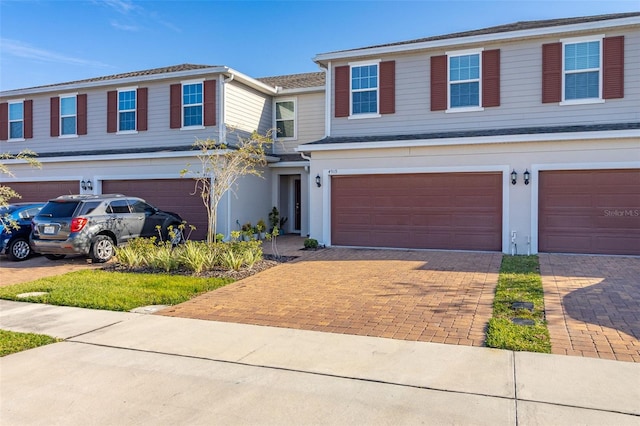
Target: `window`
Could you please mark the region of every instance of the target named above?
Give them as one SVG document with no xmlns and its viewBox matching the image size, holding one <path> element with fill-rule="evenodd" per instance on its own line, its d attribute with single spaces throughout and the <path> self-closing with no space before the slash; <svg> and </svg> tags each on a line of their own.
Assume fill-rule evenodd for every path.
<svg viewBox="0 0 640 426">
<path fill-rule="evenodd" d="M 9 111 L 9 139 L 20 139 L 24 138 L 24 105 L 22 101 L 19 102 L 9 103 L 8 107 Z"/>
<path fill-rule="evenodd" d="M 378 64 L 369 64 L 371 65 L 351 66 L 351 115 L 366 114 L 378 114 Z"/>
<path fill-rule="evenodd" d="M 70 97 L 60 97 L 60 119 L 61 135 L 76 135 L 77 114 L 76 107 L 76 99 L 75 95 Z"/>
<path fill-rule="evenodd" d="M 449 108 L 457 108 L 480 107 L 480 53 L 474 53 L 455 56 L 449 54 Z"/>
<path fill-rule="evenodd" d="M 564 58 L 563 62 L 564 80 L 564 100 L 568 101 L 586 99 L 601 99 L 600 89 L 601 61 L 600 40 L 593 40 L 574 43 L 565 43 L 563 47 Z"/>
<path fill-rule="evenodd" d="M 185 84 L 182 86 L 183 112 L 183 127 L 196 126 L 202 126 L 203 122 L 203 83 L 194 83 L 192 84 Z"/>
<path fill-rule="evenodd" d="M 295 120 L 296 116 L 295 109 L 295 100 L 285 100 L 276 102 L 276 125 L 277 133 L 276 138 L 282 139 L 283 138 L 295 138 L 296 136 Z"/>
<path fill-rule="evenodd" d="M 136 131 L 136 90 L 124 90 L 118 92 L 118 131 Z"/>
</svg>

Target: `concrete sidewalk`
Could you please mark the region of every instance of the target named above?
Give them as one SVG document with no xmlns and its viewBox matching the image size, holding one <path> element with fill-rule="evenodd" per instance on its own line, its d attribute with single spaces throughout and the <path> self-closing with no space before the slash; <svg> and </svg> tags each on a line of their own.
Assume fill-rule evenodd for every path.
<svg viewBox="0 0 640 426">
<path fill-rule="evenodd" d="M 60 307 L 0 300 L 0 329 L 34 332 L 60 337 L 66 341 L 3 357 L 0 366 L 0 418 L 4 424 L 318 424 L 489 424 L 493 425 L 564 424 L 593 424 L 640 425 L 640 364 L 599 359 L 505 351 L 477 347 L 406 341 L 170 317 Z"/>
</svg>

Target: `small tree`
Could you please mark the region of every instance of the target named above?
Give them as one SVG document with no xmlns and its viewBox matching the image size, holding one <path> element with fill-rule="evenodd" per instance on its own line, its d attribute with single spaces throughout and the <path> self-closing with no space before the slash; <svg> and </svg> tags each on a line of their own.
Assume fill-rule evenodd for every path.
<svg viewBox="0 0 640 426">
<path fill-rule="evenodd" d="M 7 160 L 21 160 L 27 162 L 32 166 L 40 168 L 41 164 L 35 159 L 36 154 L 32 151 L 28 150 L 24 150 L 17 154 L 0 153 L 0 174 L 4 174 L 13 177 L 14 175 L 4 163 Z M 8 186 L 0 185 L 0 207 L 4 207 L 8 205 L 11 198 L 21 198 L 21 196 L 14 190 Z"/>
<path fill-rule="evenodd" d="M 250 175 L 261 177 L 263 173 L 261 168 L 267 165 L 266 157 L 268 147 L 272 145 L 271 130 L 263 136 L 254 131 L 249 138 L 238 137 L 237 144 L 229 146 L 223 143 L 219 143 L 212 139 L 197 139 L 193 145 L 199 149 L 197 157 L 200 162 L 199 168 L 193 171 L 190 164 L 180 172 L 181 176 L 192 176 L 195 181 L 194 191 L 192 195 L 199 194 L 207 211 L 208 218 L 207 243 L 215 242 L 217 223 L 217 210 L 222 197 L 229 191 L 234 192 L 238 179 L 243 176 Z"/>
</svg>

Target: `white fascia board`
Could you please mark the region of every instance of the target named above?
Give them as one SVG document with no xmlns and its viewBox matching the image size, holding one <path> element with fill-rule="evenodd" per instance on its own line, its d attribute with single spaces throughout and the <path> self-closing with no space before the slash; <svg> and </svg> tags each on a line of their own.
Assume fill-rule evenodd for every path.
<svg viewBox="0 0 640 426">
<path fill-rule="evenodd" d="M 306 166 L 309 166 L 309 161 L 290 161 L 288 162 L 280 162 L 272 163 L 268 165 L 271 168 L 302 168 Z"/>
<path fill-rule="evenodd" d="M 313 60 L 318 63 L 355 57 L 378 55 L 442 48 L 477 43 L 484 43 L 544 36 L 581 31 L 589 31 L 640 24 L 640 17 L 632 17 L 613 20 L 607 20 L 558 26 L 480 35 L 404 44 L 357 49 L 316 55 Z"/>
<path fill-rule="evenodd" d="M 91 81 L 72 84 L 64 84 L 49 86 L 5 91 L 0 93 L 0 97 L 11 97 L 23 95 L 40 94 L 55 92 L 65 92 L 72 90 L 110 86 L 123 86 L 150 81 L 158 81 L 170 79 L 198 78 L 206 75 L 217 74 L 233 75 L 240 81 L 249 86 L 269 95 L 273 95 L 277 92 L 274 88 L 225 66 L 214 67 L 167 73 L 163 73 L 105 80 Z"/>
<path fill-rule="evenodd" d="M 234 75 L 234 79 L 236 79 L 253 88 L 266 94 L 275 95 L 277 92 L 276 88 L 272 87 L 261 82 L 255 79 L 237 71 L 231 68 L 227 68 L 226 73 L 230 75 Z"/>
<path fill-rule="evenodd" d="M 220 66 L 216 67 L 205 68 L 167 73 L 162 73 L 138 76 L 131 77 L 73 83 L 23 89 L 19 89 L 0 92 L 0 97 L 8 97 L 23 94 L 36 94 L 67 91 L 77 89 L 94 88 L 106 86 L 125 86 L 130 84 L 148 81 L 157 81 L 169 79 L 182 78 L 199 77 L 206 74 L 228 73 L 230 69 L 225 66 Z"/>
<path fill-rule="evenodd" d="M 391 140 L 375 142 L 362 142 L 308 145 L 300 145 L 294 149 L 298 152 L 306 152 L 329 151 L 370 149 L 391 148 L 420 147 L 466 145 L 498 143 L 505 143 L 558 141 L 583 140 L 640 138 L 640 130 L 623 130 L 619 131 L 585 132 L 571 133 L 549 133 L 517 135 L 447 138 L 408 140 Z"/>
<path fill-rule="evenodd" d="M 176 152 L 137 153 L 135 154 L 119 154 L 93 155 L 66 156 L 35 158 L 38 162 L 43 163 L 78 162 L 99 161 L 137 160 L 140 159 L 178 158 L 194 157 L 200 153 L 200 151 L 178 151 Z M 6 160 L 3 162 L 8 164 L 12 163 L 16 164 L 27 163 L 23 160 L 17 160 Z"/>
<path fill-rule="evenodd" d="M 174 158 L 184 158 L 195 157 L 202 152 L 198 150 L 193 151 L 180 151 L 170 152 L 172 151 L 150 153 L 118 154 L 66 156 L 35 158 L 41 163 L 79 162 L 98 161 L 115 161 L 128 160 L 151 159 Z M 5 160 L 4 163 L 9 164 L 26 164 L 27 162 L 23 160 Z M 266 160 L 270 163 L 278 161 L 278 157 L 266 156 Z"/>
<path fill-rule="evenodd" d="M 280 89 L 277 93 L 278 96 L 291 95 L 308 93 L 319 92 L 324 92 L 325 90 L 325 86 L 319 86 L 315 87 L 298 88 L 286 89 Z"/>
</svg>

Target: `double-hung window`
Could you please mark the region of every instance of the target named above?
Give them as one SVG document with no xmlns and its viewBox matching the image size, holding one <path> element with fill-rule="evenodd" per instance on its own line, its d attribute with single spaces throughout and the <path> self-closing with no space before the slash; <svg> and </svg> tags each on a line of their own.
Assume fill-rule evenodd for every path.
<svg viewBox="0 0 640 426">
<path fill-rule="evenodd" d="M 296 110 L 295 112 L 296 102 L 295 99 L 276 101 L 275 105 L 276 111 L 276 128 L 277 132 L 276 137 L 277 139 L 296 138 Z"/>
<path fill-rule="evenodd" d="M 61 136 L 72 135 L 77 135 L 77 107 L 76 96 L 75 96 L 60 97 L 60 127 L 61 131 L 60 134 Z"/>
<path fill-rule="evenodd" d="M 351 65 L 351 116 L 364 115 L 377 115 L 379 110 L 378 107 L 379 78 L 378 71 L 378 63 L 373 64 L 355 64 Z"/>
<path fill-rule="evenodd" d="M 449 109 L 464 108 L 479 108 L 481 105 L 481 56 L 480 52 L 471 52 L 467 53 L 452 53 L 448 54 L 448 65 Z"/>
<path fill-rule="evenodd" d="M 564 101 L 577 101 L 589 99 L 601 99 L 601 69 L 602 65 L 601 60 L 601 40 L 581 40 L 575 41 L 568 40 L 563 43 L 563 71 L 564 75 L 563 82 Z"/>
<path fill-rule="evenodd" d="M 118 131 L 123 132 L 136 130 L 136 89 L 125 89 L 118 91 Z"/>
<path fill-rule="evenodd" d="M 21 100 L 20 102 L 13 102 L 9 103 L 8 108 L 9 130 L 9 139 L 20 139 L 24 138 L 24 104 Z"/>
<path fill-rule="evenodd" d="M 183 127 L 199 126 L 203 126 L 203 85 L 202 81 L 197 83 L 185 83 L 182 87 L 182 95 Z"/>
</svg>

